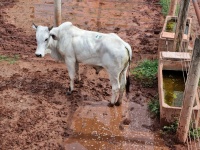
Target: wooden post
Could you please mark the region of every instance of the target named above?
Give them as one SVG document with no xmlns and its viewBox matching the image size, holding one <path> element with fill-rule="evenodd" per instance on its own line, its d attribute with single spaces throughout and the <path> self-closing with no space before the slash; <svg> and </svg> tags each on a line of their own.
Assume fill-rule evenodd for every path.
<svg viewBox="0 0 200 150">
<path fill-rule="evenodd" d="M 97 5 L 99 5 L 98 9 L 97 20 L 97 31 L 100 31 L 101 25 L 101 21 L 100 23 L 101 17 L 102 12 L 101 14 L 102 8 L 102 4 L 101 0 L 99 0 L 99 4 Z"/>
<path fill-rule="evenodd" d="M 193 3 L 195 10 L 198 21 L 198 22 L 200 26 L 200 11 L 199 6 L 197 0 L 192 0 L 193 2 Z"/>
<path fill-rule="evenodd" d="M 175 15 L 177 4 L 177 0 L 171 0 L 170 5 L 170 6 L 169 10 L 168 15 L 172 16 L 176 16 Z"/>
<path fill-rule="evenodd" d="M 61 15 L 61 0 L 54 0 L 54 13 L 55 23 L 54 21 L 55 25 L 55 26 L 59 26 L 61 23 L 62 18 Z"/>
<path fill-rule="evenodd" d="M 186 82 L 185 89 L 183 97 L 183 104 L 180 115 L 178 127 L 177 132 L 177 137 L 179 142 L 184 143 L 185 143 L 188 135 L 189 127 L 192 114 L 192 111 L 196 95 L 197 91 L 198 84 L 199 80 L 200 70 L 200 40 L 198 36 L 195 41 L 195 45 L 194 47 L 193 54 L 190 66 L 189 72 L 187 76 L 187 80 Z"/>
<path fill-rule="evenodd" d="M 182 49 L 182 41 L 185 29 L 187 19 L 187 15 L 189 6 L 190 0 L 182 0 L 180 5 L 180 9 L 178 17 L 178 21 L 176 26 L 176 30 L 175 34 L 174 41 L 173 51 L 181 51 Z"/>
</svg>

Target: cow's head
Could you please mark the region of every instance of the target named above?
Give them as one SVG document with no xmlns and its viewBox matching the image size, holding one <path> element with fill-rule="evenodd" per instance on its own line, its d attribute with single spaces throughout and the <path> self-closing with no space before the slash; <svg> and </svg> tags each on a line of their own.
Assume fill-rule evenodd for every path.
<svg viewBox="0 0 200 150">
<path fill-rule="evenodd" d="M 47 54 L 48 53 L 47 48 L 50 36 L 50 31 L 53 27 L 50 28 L 45 26 L 38 26 L 34 24 L 31 26 L 36 30 L 36 34 L 37 48 L 35 54 L 38 57 L 44 57 L 46 53 Z"/>
</svg>

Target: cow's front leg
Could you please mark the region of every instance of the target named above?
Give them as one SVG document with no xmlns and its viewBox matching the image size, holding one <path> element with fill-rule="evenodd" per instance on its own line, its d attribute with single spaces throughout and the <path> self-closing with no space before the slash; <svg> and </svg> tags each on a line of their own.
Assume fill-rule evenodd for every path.
<svg viewBox="0 0 200 150">
<path fill-rule="evenodd" d="M 69 89 L 67 93 L 67 95 L 70 95 L 74 89 L 74 82 L 76 71 L 76 61 L 75 61 L 72 59 L 68 59 L 66 60 L 65 61 L 67 65 L 68 71 L 68 72 L 70 79 L 70 85 Z"/>
</svg>

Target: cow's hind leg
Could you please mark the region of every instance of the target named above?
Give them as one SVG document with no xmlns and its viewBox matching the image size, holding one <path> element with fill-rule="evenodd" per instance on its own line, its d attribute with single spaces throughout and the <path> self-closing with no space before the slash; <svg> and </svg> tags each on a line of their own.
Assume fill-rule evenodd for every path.
<svg viewBox="0 0 200 150">
<path fill-rule="evenodd" d="M 77 82 L 81 80 L 81 77 L 79 73 L 79 63 L 77 62 L 75 63 L 76 75 L 76 79 L 75 79 Z"/>
<path fill-rule="evenodd" d="M 74 81 L 76 73 L 76 61 L 70 60 L 65 60 L 66 64 L 67 64 L 68 72 L 70 79 L 70 85 L 69 89 L 67 93 L 67 95 L 70 95 L 74 89 Z"/>
<path fill-rule="evenodd" d="M 122 102 L 124 91 L 125 91 L 126 77 L 125 73 L 124 72 L 119 76 L 121 77 L 120 80 L 120 85 L 119 96 L 117 102 L 115 104 L 116 106 L 120 106 Z"/>
<path fill-rule="evenodd" d="M 110 75 L 110 81 L 112 85 L 112 96 L 111 101 L 108 106 L 111 107 L 113 107 L 116 101 L 119 94 L 120 85 L 119 82 L 119 75 L 113 75 L 115 76 Z"/>
<path fill-rule="evenodd" d="M 128 66 L 121 72 L 119 82 L 120 80 L 120 85 L 119 96 L 117 102 L 115 104 L 116 106 L 120 106 L 122 102 L 123 96 L 125 90 L 126 82 L 126 74 L 128 67 Z"/>
</svg>

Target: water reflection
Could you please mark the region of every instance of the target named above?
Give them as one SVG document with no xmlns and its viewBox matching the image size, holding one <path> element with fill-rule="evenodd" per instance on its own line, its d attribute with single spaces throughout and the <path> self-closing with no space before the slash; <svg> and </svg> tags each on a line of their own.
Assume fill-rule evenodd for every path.
<svg viewBox="0 0 200 150">
<path fill-rule="evenodd" d="M 170 71 L 164 70 L 163 73 L 163 87 L 165 99 L 165 101 L 168 105 L 172 106 L 181 107 L 182 105 L 183 94 L 184 92 L 186 78 L 187 76 L 185 72 L 179 71 Z"/>
<path fill-rule="evenodd" d="M 122 150 L 143 149 L 152 149 L 161 148 L 160 145 L 163 145 L 162 140 L 154 137 L 154 134 L 147 131 L 139 131 L 128 126 L 123 125 L 122 123 L 129 113 L 128 105 L 131 103 L 126 103 L 124 102 L 122 106 L 118 107 L 111 108 L 107 106 L 108 102 L 105 102 L 95 102 L 79 108 L 68 121 L 72 121 L 70 127 L 73 131 L 73 133 L 70 137 L 66 139 L 64 146 L 67 150 Z M 135 116 L 136 120 L 137 119 L 143 116 L 139 115 Z M 166 149 L 163 146 L 162 149 Z M 137 112 L 134 113 L 137 114 Z"/>
<path fill-rule="evenodd" d="M 95 149 L 103 149 L 101 150 L 108 149 L 123 149 L 123 142 L 124 140 L 123 131 L 119 129 L 120 123 L 121 125 L 123 115 L 122 111 L 122 107 L 117 107 L 111 108 L 107 107 L 107 103 L 100 103 L 102 104 L 97 104 L 81 108 L 75 113 L 74 118 L 72 125 L 72 126 L 74 133 L 69 139 L 67 139 L 65 147 L 67 149 Z"/>
</svg>

